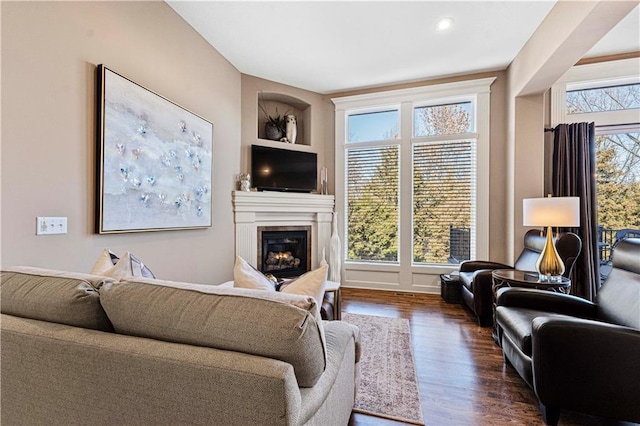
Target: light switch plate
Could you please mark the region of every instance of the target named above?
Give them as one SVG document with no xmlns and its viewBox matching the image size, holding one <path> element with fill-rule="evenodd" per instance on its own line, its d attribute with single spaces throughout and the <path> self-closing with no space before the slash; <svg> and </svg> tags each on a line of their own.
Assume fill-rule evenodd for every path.
<svg viewBox="0 0 640 426">
<path fill-rule="evenodd" d="M 36 226 L 36 235 L 43 235 L 66 234 L 67 232 L 67 217 L 37 217 Z"/>
</svg>

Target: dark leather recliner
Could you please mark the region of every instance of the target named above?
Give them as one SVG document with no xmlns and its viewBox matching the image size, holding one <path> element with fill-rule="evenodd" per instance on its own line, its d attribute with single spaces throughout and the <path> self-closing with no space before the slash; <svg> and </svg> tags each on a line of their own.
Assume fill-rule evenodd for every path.
<svg viewBox="0 0 640 426">
<path fill-rule="evenodd" d="M 627 421 L 640 422 L 640 238 L 621 241 L 613 255 L 611 272 L 597 294 L 595 303 L 573 296 L 544 291 L 518 288 L 503 288 L 498 291 L 496 317 L 501 330 L 501 344 L 504 356 L 533 389 L 539 399 L 544 420 L 548 424 L 556 425 L 562 408 Z"/>
<path fill-rule="evenodd" d="M 545 245 L 546 238 L 540 234 L 540 230 L 529 230 L 524 236 L 524 249 L 513 266 L 495 262 L 485 261 L 465 261 L 460 264 L 460 276 L 462 295 L 463 300 L 476 315 L 481 326 L 492 326 L 493 315 L 492 271 L 498 269 L 513 269 L 529 271 L 536 271 L 535 265 Z M 582 244 L 580 239 L 575 233 L 564 233 L 557 239 L 556 248 L 565 265 L 565 278 L 570 275 L 576 259 L 581 250 Z"/>
</svg>

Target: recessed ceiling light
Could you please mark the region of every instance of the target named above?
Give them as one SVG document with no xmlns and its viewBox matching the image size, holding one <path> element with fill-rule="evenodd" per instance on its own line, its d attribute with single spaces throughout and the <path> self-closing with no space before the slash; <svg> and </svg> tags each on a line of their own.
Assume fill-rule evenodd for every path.
<svg viewBox="0 0 640 426">
<path fill-rule="evenodd" d="M 441 31 L 445 30 L 449 28 L 453 25 L 454 20 L 452 18 L 446 17 L 439 20 L 436 25 L 436 30 Z"/>
</svg>

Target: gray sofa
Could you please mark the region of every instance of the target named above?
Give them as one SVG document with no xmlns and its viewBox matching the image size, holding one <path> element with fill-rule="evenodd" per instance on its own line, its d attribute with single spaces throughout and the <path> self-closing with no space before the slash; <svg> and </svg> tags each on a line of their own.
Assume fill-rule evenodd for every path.
<svg viewBox="0 0 640 426">
<path fill-rule="evenodd" d="M 322 322 L 313 298 L 265 292 L 141 279 L 118 282 L 104 277 L 31 268 L 13 268 L 2 271 L 1 292 L 1 424 L 115 424 L 336 425 L 347 424 L 352 410 L 358 376 L 358 329 L 341 321 Z"/>
</svg>

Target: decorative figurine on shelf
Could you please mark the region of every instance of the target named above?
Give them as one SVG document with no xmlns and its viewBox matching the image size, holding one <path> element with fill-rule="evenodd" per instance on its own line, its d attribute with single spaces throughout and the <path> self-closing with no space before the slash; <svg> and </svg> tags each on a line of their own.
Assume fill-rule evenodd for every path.
<svg viewBox="0 0 640 426">
<path fill-rule="evenodd" d="M 285 129 L 285 136 L 280 139 L 281 142 L 283 142 L 295 144 L 297 137 L 297 120 L 295 115 L 286 115 L 283 121 Z"/>
<path fill-rule="evenodd" d="M 294 144 L 296 143 L 297 135 L 297 120 L 295 115 L 286 115 L 285 120 L 285 126 L 287 142 Z"/>
<path fill-rule="evenodd" d="M 237 176 L 238 183 L 239 187 L 239 190 L 247 192 L 250 191 L 251 187 L 251 178 L 249 173 L 242 173 L 238 175 Z"/>
</svg>

